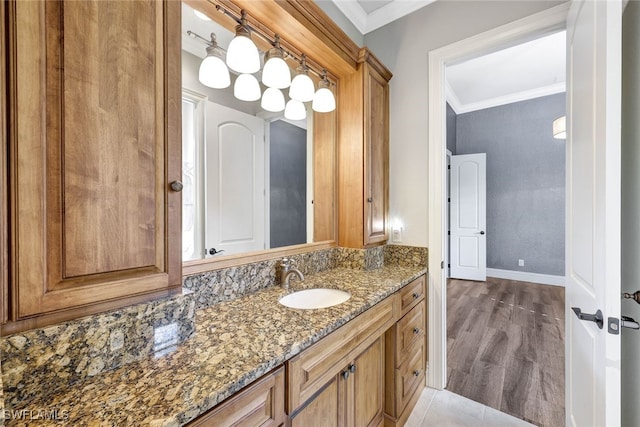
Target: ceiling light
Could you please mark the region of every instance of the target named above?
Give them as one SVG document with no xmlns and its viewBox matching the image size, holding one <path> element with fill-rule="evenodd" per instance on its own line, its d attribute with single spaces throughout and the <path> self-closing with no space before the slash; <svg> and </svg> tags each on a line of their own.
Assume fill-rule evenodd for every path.
<svg viewBox="0 0 640 427">
<path fill-rule="evenodd" d="M 313 99 L 315 90 L 314 83 L 308 75 L 308 68 L 306 65 L 305 55 L 303 53 L 300 65 L 297 69 L 297 74 L 294 78 L 289 89 L 289 98 L 302 102 L 307 102 Z"/>
<path fill-rule="evenodd" d="M 236 26 L 236 35 L 231 41 L 227 50 L 227 54 L 226 63 L 229 68 L 239 73 L 243 73 L 247 74 L 257 72 L 260 68 L 260 58 L 258 50 L 252 40 L 250 31 L 246 21 L 246 13 L 243 9 L 240 24 Z"/>
<path fill-rule="evenodd" d="M 291 84 L 291 76 L 289 67 L 285 61 L 282 48 L 280 47 L 279 36 L 276 35 L 274 46 L 265 53 L 265 64 L 262 73 L 262 83 L 269 87 L 281 89 L 288 88 Z"/>
<path fill-rule="evenodd" d="M 240 74 L 236 79 L 234 86 L 234 95 L 237 99 L 245 101 L 255 101 L 260 99 L 261 93 L 260 87 L 258 81 L 254 75 L 250 74 Z"/>
<path fill-rule="evenodd" d="M 207 55 L 200 65 L 199 70 L 199 81 L 204 85 L 212 88 L 221 89 L 228 87 L 230 84 L 230 78 L 228 69 L 224 61 L 223 53 L 216 42 L 216 37 L 215 33 L 211 33 L 211 40 L 210 44 L 206 49 Z"/>
<path fill-rule="evenodd" d="M 336 107 L 335 97 L 330 89 L 330 84 L 327 78 L 326 74 L 326 70 L 323 70 L 323 74 L 322 79 L 319 83 L 319 87 L 314 96 L 312 104 L 312 109 L 317 112 L 321 112 L 321 113 L 334 111 Z"/>
<path fill-rule="evenodd" d="M 302 102 L 292 99 L 290 99 L 287 103 L 285 108 L 284 117 L 290 120 L 304 120 L 306 117 L 306 110 L 304 105 Z"/>
<path fill-rule="evenodd" d="M 279 112 L 285 110 L 285 99 L 283 94 L 280 89 L 270 87 L 265 90 L 262 96 L 261 102 L 261 106 L 264 110 L 272 112 Z"/>
<path fill-rule="evenodd" d="M 553 137 L 556 139 L 566 139 L 566 116 L 562 116 L 553 121 L 552 127 L 553 131 Z"/>
</svg>

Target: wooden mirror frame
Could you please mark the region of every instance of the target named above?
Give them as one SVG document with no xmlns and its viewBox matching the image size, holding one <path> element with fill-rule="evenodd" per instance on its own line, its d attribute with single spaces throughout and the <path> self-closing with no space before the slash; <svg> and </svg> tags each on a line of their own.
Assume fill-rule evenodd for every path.
<svg viewBox="0 0 640 427">
<path fill-rule="evenodd" d="M 337 100 L 342 95 L 340 88 L 340 81 L 357 71 L 360 49 L 314 2 L 301 0 L 276 0 L 268 1 L 236 0 L 182 0 L 186 4 L 205 13 L 233 32 L 236 24 L 232 19 L 224 16 L 220 19 L 215 19 L 221 13 L 216 10 L 217 3 L 239 16 L 242 8 L 248 12 L 248 24 L 269 34 L 279 34 L 282 38 L 281 43 L 284 48 L 298 54 L 305 53 L 311 63 L 327 69 L 331 80 L 337 84 L 334 90 Z M 318 242 L 252 252 L 183 262 L 182 267 L 182 277 L 213 270 L 312 251 L 336 247 L 338 240 L 338 213 L 337 147 L 339 136 L 340 108 L 331 113 L 314 113 L 314 142 L 320 142 L 315 145 L 314 164 L 332 164 L 331 168 L 314 167 L 314 200 L 321 198 L 330 209 L 314 213 L 314 236 L 322 236 Z M 258 45 L 262 40 L 258 37 L 253 37 Z"/>
</svg>

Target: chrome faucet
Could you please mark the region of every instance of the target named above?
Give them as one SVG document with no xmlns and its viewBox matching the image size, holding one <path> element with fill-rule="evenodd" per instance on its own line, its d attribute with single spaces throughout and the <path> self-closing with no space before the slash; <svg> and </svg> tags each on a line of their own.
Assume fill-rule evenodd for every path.
<svg viewBox="0 0 640 427">
<path fill-rule="evenodd" d="M 289 290 L 291 275 L 296 275 L 300 281 L 304 281 L 304 275 L 300 270 L 296 268 L 292 261 L 288 258 L 283 258 L 280 263 L 280 267 L 278 275 L 279 276 L 279 280 L 285 290 Z"/>
</svg>

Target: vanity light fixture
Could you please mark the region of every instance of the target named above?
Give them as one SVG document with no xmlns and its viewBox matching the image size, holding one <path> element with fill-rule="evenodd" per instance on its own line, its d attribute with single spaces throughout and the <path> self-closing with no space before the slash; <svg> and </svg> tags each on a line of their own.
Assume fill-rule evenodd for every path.
<svg viewBox="0 0 640 427">
<path fill-rule="evenodd" d="M 291 85 L 291 75 L 289 67 L 284 59 L 284 54 L 280 44 L 280 37 L 276 34 L 273 47 L 266 52 L 265 57 L 265 63 L 262 72 L 262 83 L 266 86 L 270 88 L 284 89 Z"/>
<path fill-rule="evenodd" d="M 212 88 L 221 89 L 228 87 L 230 84 L 230 78 L 229 71 L 224 60 L 224 53 L 221 48 L 217 45 L 215 33 L 211 33 L 211 39 L 206 49 L 207 55 L 200 65 L 199 70 L 199 81 L 204 85 Z"/>
<path fill-rule="evenodd" d="M 261 98 L 261 92 L 260 88 L 259 83 L 255 76 L 251 74 L 240 74 L 236 79 L 234 86 L 234 96 L 238 99 L 244 101 L 255 101 Z"/>
<path fill-rule="evenodd" d="M 281 90 L 273 87 L 268 87 L 264 92 L 262 96 L 261 102 L 261 106 L 264 110 L 272 112 L 282 112 L 285 108 L 285 100 L 284 95 Z"/>
<path fill-rule="evenodd" d="M 251 37 L 251 33 L 246 20 L 246 11 L 242 10 L 240 21 L 236 27 L 236 35 L 228 45 L 226 63 L 229 68 L 240 73 L 247 74 L 256 73 L 260 68 L 260 57 L 259 52 Z"/>
<path fill-rule="evenodd" d="M 303 103 L 299 101 L 294 99 L 290 99 L 287 103 L 284 113 L 284 118 L 291 120 L 304 120 L 306 117 L 306 111 L 305 107 Z"/>
<path fill-rule="evenodd" d="M 336 106 L 335 98 L 332 91 L 330 89 L 330 83 L 327 78 L 327 74 L 326 70 L 323 70 L 322 78 L 319 83 L 319 87 L 314 96 L 312 104 L 312 109 L 317 112 L 330 112 L 335 110 Z"/>
<path fill-rule="evenodd" d="M 303 53 L 300 63 L 300 65 L 297 69 L 297 74 L 294 78 L 289 89 L 289 94 L 290 98 L 301 102 L 307 102 L 313 99 L 315 90 L 314 83 L 308 75 L 308 71 L 309 69 L 306 64 L 306 58 Z"/>
<path fill-rule="evenodd" d="M 273 46 L 265 54 L 265 63 L 262 73 L 262 83 L 268 88 L 264 92 L 261 104 L 265 110 L 273 112 L 285 111 L 286 118 L 297 117 L 291 120 L 300 120 L 306 118 L 306 107 L 301 103 L 313 101 L 312 107 L 315 112 L 330 112 L 336 109 L 335 98 L 330 88 L 333 83 L 329 82 L 327 70 L 323 68 L 321 73 L 317 71 L 318 67 L 316 63 L 307 64 L 307 58 L 304 53 L 298 52 L 290 45 L 283 41 L 288 50 L 282 48 L 280 36 L 271 32 L 262 24 L 252 26 L 248 23 L 246 10 L 241 10 L 240 16 L 218 4 L 216 10 L 231 18 L 237 23 L 235 36 L 232 40 L 226 52 L 216 44 L 215 36 L 213 33 L 210 41 L 190 31 L 186 32 L 191 36 L 199 39 L 207 44 L 207 56 L 200 66 L 199 78 L 202 83 L 213 88 L 225 88 L 229 86 L 229 69 L 239 74 L 234 84 L 234 94 L 236 98 L 245 101 L 255 101 L 260 99 L 261 91 L 257 78 L 253 74 L 260 70 L 260 53 L 251 39 L 251 34 L 256 34 Z M 291 71 L 286 61 L 288 58 L 299 62 L 296 76 L 291 81 Z M 284 104 L 284 94 L 279 90 L 289 87 L 289 98 L 297 102 Z M 309 73 L 321 78 L 317 92 Z M 219 65 L 223 60 L 228 68 Z"/>
<path fill-rule="evenodd" d="M 552 125 L 553 137 L 556 139 L 566 139 L 566 116 L 562 116 L 554 120 Z"/>
</svg>

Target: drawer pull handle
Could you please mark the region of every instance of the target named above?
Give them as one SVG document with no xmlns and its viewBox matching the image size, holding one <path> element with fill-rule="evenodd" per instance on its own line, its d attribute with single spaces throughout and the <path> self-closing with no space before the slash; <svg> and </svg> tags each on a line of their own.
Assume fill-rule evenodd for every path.
<svg viewBox="0 0 640 427">
<path fill-rule="evenodd" d="M 414 334 L 418 334 L 420 333 L 420 329 L 416 327 L 413 329 Z"/>
<path fill-rule="evenodd" d="M 354 373 L 355 373 L 356 368 L 355 364 L 351 364 L 349 367 L 349 372 Z"/>
<path fill-rule="evenodd" d="M 344 371 L 343 371 L 341 375 L 343 378 L 343 379 L 347 380 L 349 376 L 349 371 L 348 369 Z"/>
<path fill-rule="evenodd" d="M 418 299 L 420 295 L 416 292 L 415 291 L 412 295 L 414 299 Z"/>
<path fill-rule="evenodd" d="M 418 377 L 420 375 L 420 371 L 418 370 L 414 370 L 413 373 L 414 376 Z"/>
</svg>

